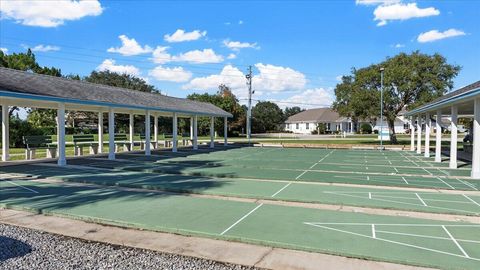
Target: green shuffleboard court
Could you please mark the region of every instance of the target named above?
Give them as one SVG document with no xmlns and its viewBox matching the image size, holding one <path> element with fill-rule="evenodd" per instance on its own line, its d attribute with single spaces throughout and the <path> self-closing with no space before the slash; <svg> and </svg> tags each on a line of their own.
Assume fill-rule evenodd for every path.
<svg viewBox="0 0 480 270">
<path fill-rule="evenodd" d="M 480 181 L 469 178 L 471 167 L 469 163 L 459 162 L 459 168 L 455 170 L 448 168 L 448 160 L 439 163 L 412 152 L 396 151 L 247 147 L 222 147 L 214 149 L 202 148 L 197 151 L 181 147 L 177 153 L 155 150 L 150 157 L 140 153 L 117 153 L 114 161 L 101 156 L 86 156 L 68 160 L 68 167 L 59 167 L 53 162 L 0 166 L 0 207 L 24 210 L 106 224 L 272 246 L 374 260 L 446 269 L 480 269 Z M 413 211 L 419 218 L 408 218 Z M 342 206 L 352 206 L 356 210 L 347 210 Z M 386 210 L 404 211 L 399 213 Z M 372 214 L 361 213 L 367 210 Z"/>
<path fill-rule="evenodd" d="M 2 180 L 0 184 L 0 206 L 14 208 L 114 225 L 158 231 L 170 232 L 273 246 L 400 263 L 448 269 L 477 269 L 480 264 L 480 224 L 429 220 L 312 209 L 192 197 L 159 193 L 126 191 L 111 187 L 104 188 L 81 186 L 73 186 L 59 183 L 51 184 L 20 180 Z"/>
<path fill-rule="evenodd" d="M 275 200 L 355 206 L 451 214 L 480 216 L 480 193 L 476 195 L 460 193 L 452 194 L 429 191 L 392 190 L 369 187 L 332 186 L 313 182 L 256 180 L 236 178 L 213 178 L 197 176 L 149 173 L 130 171 L 113 171 L 102 169 L 94 170 L 80 167 L 68 168 L 56 167 L 49 165 L 36 164 L 36 165 L 10 167 L 8 171 L 11 175 L 58 179 L 69 182 L 86 183 L 100 185 L 159 190 L 175 192 L 191 193 Z"/>
</svg>

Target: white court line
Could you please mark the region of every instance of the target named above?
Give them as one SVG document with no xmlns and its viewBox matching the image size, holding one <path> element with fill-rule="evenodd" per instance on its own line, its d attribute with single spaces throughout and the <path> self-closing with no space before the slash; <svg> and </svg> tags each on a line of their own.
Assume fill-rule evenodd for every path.
<svg viewBox="0 0 480 270">
<path fill-rule="evenodd" d="M 286 188 L 293 183 L 291 182 L 290 182 L 287 184 L 279 190 L 272 195 L 271 196 L 272 198 L 276 196 L 277 195 Z"/>
<path fill-rule="evenodd" d="M 451 238 L 444 237 L 430 236 L 414 234 L 404 233 L 394 232 L 379 230 L 377 230 L 377 232 L 389 234 L 399 235 L 412 236 L 418 237 L 421 238 L 440 239 L 441 240 L 451 240 Z M 463 242 L 476 243 L 480 243 L 480 241 L 470 240 L 461 239 L 457 239 L 457 241 Z"/>
<path fill-rule="evenodd" d="M 306 170 L 303 172 L 294 179 L 297 180 L 307 172 L 307 170 Z"/>
<path fill-rule="evenodd" d="M 450 188 L 455 190 L 455 188 L 440 178 L 439 177 L 435 177 L 446 185 L 450 187 Z"/>
<path fill-rule="evenodd" d="M 370 179 L 370 178 L 367 174 L 366 178 L 367 176 L 367 181 L 371 180 Z"/>
<path fill-rule="evenodd" d="M 317 165 L 318 163 L 319 162 L 315 163 L 308 169 L 311 169 Z"/>
<path fill-rule="evenodd" d="M 330 155 L 335 151 L 335 149 L 333 150 L 321 159 L 317 162 L 319 163 L 321 162 Z"/>
<path fill-rule="evenodd" d="M 372 199 L 372 195 L 371 192 L 368 192 L 368 195 L 369 199 Z"/>
<path fill-rule="evenodd" d="M 446 233 L 447 233 L 450 238 L 457 246 L 464 255 L 465 257 L 470 258 L 470 257 L 460 245 L 457 241 L 451 234 L 447 229 L 446 227 L 442 225 L 442 227 Z"/>
<path fill-rule="evenodd" d="M 465 258 L 477 261 L 480 261 L 480 259 L 467 257 L 457 254 L 442 251 L 423 247 L 391 240 L 380 238 L 374 238 L 370 236 L 352 232 L 347 231 L 333 228 L 312 223 L 305 222 L 304 224 L 321 228 L 335 231 L 344 233 L 358 236 L 377 240 L 386 242 L 400 245 L 429 251 L 458 257 Z"/>
<path fill-rule="evenodd" d="M 429 175 L 433 175 L 431 172 L 422 167 L 422 169 L 428 173 Z"/>
<path fill-rule="evenodd" d="M 38 194 L 39 192 L 29 188 L 13 182 L 12 181 L 4 180 L 5 181 L 9 183 L 22 188 L 32 192 Z"/>
<path fill-rule="evenodd" d="M 372 224 L 371 227 L 372 233 L 372 237 L 375 238 L 376 238 L 375 224 Z"/>
<path fill-rule="evenodd" d="M 418 223 L 420 224 L 410 223 L 377 223 L 374 225 L 381 226 L 390 226 L 397 227 L 395 226 L 412 227 L 439 227 L 443 226 L 452 227 L 480 227 L 480 224 L 426 224 Z M 342 225 L 363 226 L 370 226 L 371 224 L 372 223 L 351 222 L 353 223 L 341 222 L 304 222 L 305 224 L 314 225 Z"/>
<path fill-rule="evenodd" d="M 393 167 L 397 173 L 399 173 L 398 169 L 395 167 Z"/>
<path fill-rule="evenodd" d="M 372 200 L 387 202 L 405 205 L 419 206 L 423 206 L 421 204 L 406 202 L 391 200 L 379 198 L 372 198 Z M 424 206 L 424 207 L 454 211 L 458 212 L 469 213 L 478 214 L 478 212 L 471 211 L 458 209 L 453 208 L 449 208 L 433 206 Z M 365 197 L 361 196 L 343 193 L 326 192 L 324 193 L 328 193 L 343 196 L 351 197 L 356 198 L 365 199 Z"/>
<path fill-rule="evenodd" d="M 466 195 L 464 194 L 462 194 L 464 197 L 470 201 L 478 206 L 480 206 L 480 204 Z"/>
<path fill-rule="evenodd" d="M 263 205 L 263 203 L 259 205 L 242 217 L 229 227 L 220 234 L 221 235 L 223 235 L 230 230 L 239 223 L 255 211 Z"/>
<path fill-rule="evenodd" d="M 393 165 L 391 161 L 389 159 L 388 161 L 390 165 Z"/>
<path fill-rule="evenodd" d="M 478 191 L 478 189 L 472 184 L 468 182 L 461 180 L 457 178 L 454 178 L 463 184 L 473 189 Z"/>
<path fill-rule="evenodd" d="M 428 206 L 425 202 L 420 196 L 418 193 L 415 193 L 416 196 L 421 202 L 424 206 Z"/>
<path fill-rule="evenodd" d="M 409 184 L 407 180 L 406 181 L 405 177 L 402 177 L 403 181 L 407 184 Z"/>
</svg>

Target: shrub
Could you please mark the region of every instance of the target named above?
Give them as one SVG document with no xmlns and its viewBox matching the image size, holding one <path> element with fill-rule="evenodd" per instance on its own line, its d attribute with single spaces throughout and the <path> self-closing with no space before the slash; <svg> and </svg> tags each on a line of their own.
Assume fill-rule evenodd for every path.
<svg viewBox="0 0 480 270">
<path fill-rule="evenodd" d="M 372 128 L 370 124 L 367 124 L 365 123 L 361 125 L 360 129 L 362 134 L 371 134 L 372 132 Z"/>
</svg>

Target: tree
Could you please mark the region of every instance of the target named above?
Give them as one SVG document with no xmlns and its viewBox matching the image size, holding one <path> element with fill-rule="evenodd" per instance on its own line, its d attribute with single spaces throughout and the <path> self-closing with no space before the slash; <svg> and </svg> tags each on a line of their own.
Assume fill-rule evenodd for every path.
<svg viewBox="0 0 480 270">
<path fill-rule="evenodd" d="M 277 104 L 267 101 L 261 101 L 256 104 L 252 109 L 252 132 L 258 132 L 263 133 L 269 131 L 273 131 L 278 130 L 279 125 L 283 123 L 284 116 L 282 111 Z"/>
<path fill-rule="evenodd" d="M 188 99 L 204 102 L 210 103 L 232 114 L 234 116 L 228 120 L 229 131 L 232 132 L 239 133 L 245 125 L 246 120 L 246 112 L 244 108 L 240 105 L 238 100 L 229 87 L 223 84 L 220 84 L 217 93 L 212 95 L 207 93 L 201 94 L 197 94 L 195 93 L 187 96 Z M 209 119 L 204 118 L 200 118 L 198 124 L 199 134 L 207 134 L 210 127 L 210 123 Z M 223 119 L 218 118 L 215 122 L 215 129 L 221 131 L 220 134 L 223 134 Z"/>
<path fill-rule="evenodd" d="M 7 54 L 0 50 L 0 66 L 2 67 L 14 69 L 18 70 L 34 72 L 35 73 L 61 77 L 61 70 L 53 67 L 49 67 L 41 66 L 37 63 L 35 56 L 31 50 L 32 49 L 28 49 L 26 53 L 19 53 Z M 9 111 L 9 115 L 12 116 L 13 112 L 18 110 L 18 106 L 12 106 Z M 45 110 L 44 108 L 39 110 Z M 36 110 L 35 108 L 32 112 Z"/>
<path fill-rule="evenodd" d="M 143 92 L 156 93 L 161 93 L 154 86 L 149 84 L 144 80 L 140 78 L 127 74 L 120 74 L 112 72 L 107 70 L 108 71 L 92 71 L 90 75 L 84 78 L 84 80 L 89 82 L 94 83 L 116 87 L 120 87 Z"/>
<path fill-rule="evenodd" d="M 148 84 L 145 80 L 128 74 L 119 74 L 114 72 L 108 71 L 93 71 L 87 76 L 82 79 L 88 82 L 116 87 L 124 88 L 133 90 L 138 91 L 152 93 L 156 93 L 160 94 L 160 91 L 156 89 L 153 85 Z M 117 132 L 122 132 L 128 130 L 129 120 L 129 116 L 121 114 L 116 117 L 116 126 Z M 135 115 L 135 122 L 140 123 L 144 121 L 146 117 L 139 115 Z M 141 130 L 142 133 L 144 129 L 144 125 L 139 125 L 137 129 Z M 98 117 L 92 114 L 88 118 L 96 118 Z M 75 77 L 73 74 L 73 80 Z"/>
<path fill-rule="evenodd" d="M 295 107 L 286 107 L 283 113 L 284 117 L 284 120 L 286 120 L 291 116 L 299 113 L 305 111 L 305 109 L 303 109 L 297 106 L 293 106 Z"/>
<path fill-rule="evenodd" d="M 409 110 L 422 105 L 444 94 L 453 87 L 453 78 L 459 74 L 460 66 L 448 64 L 446 59 L 439 54 L 429 55 L 416 51 L 409 54 L 401 53 L 380 63 L 359 69 L 352 69 L 351 76 L 343 76 L 342 82 L 335 87 L 336 98 L 333 107 L 340 115 L 373 122 L 378 120 L 380 108 L 380 91 L 381 87 L 380 76 L 380 67 L 384 68 L 384 89 L 383 115 L 390 131 L 390 138 L 392 143 L 397 143 L 394 125 L 395 120 L 401 110 L 405 108 Z"/>
</svg>

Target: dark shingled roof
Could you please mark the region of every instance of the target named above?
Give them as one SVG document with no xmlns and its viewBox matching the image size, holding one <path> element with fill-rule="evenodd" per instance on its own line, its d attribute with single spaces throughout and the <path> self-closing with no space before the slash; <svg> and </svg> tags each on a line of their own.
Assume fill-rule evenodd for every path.
<svg viewBox="0 0 480 270">
<path fill-rule="evenodd" d="M 153 93 L 148 93 L 122 88 L 108 86 L 81 81 L 27 72 L 0 67 L 0 91 L 4 91 L 59 98 L 79 101 L 105 103 L 105 106 L 112 105 L 130 106 L 137 109 L 141 108 L 164 111 L 191 114 L 215 116 L 223 116 L 232 117 L 231 114 L 209 103 L 194 101 L 182 98 L 171 97 Z"/>
<path fill-rule="evenodd" d="M 480 80 L 469 85 L 463 87 L 459 89 L 446 94 L 426 104 L 414 109 L 413 110 L 408 112 L 407 115 L 409 115 L 413 112 L 420 111 L 431 106 L 435 104 L 441 103 L 443 101 L 463 95 L 467 94 L 472 91 L 476 90 L 480 88 Z"/>
<path fill-rule="evenodd" d="M 324 122 L 335 122 L 340 117 L 338 113 L 329 108 L 318 108 L 316 109 L 310 109 L 291 116 L 287 119 L 286 123 L 305 122 L 315 122 L 319 123 Z"/>
</svg>

